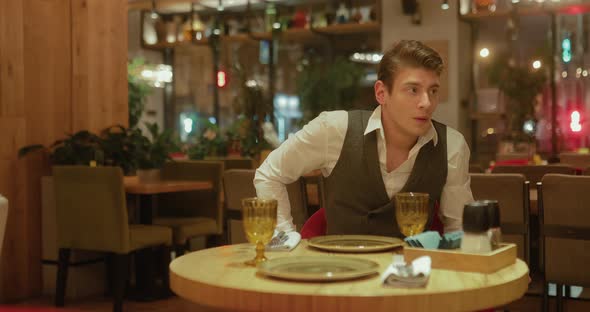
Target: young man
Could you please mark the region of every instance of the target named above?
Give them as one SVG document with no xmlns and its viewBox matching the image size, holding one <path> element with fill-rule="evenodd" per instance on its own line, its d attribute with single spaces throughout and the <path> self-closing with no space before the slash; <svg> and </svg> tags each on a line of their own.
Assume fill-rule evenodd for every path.
<svg viewBox="0 0 590 312">
<path fill-rule="evenodd" d="M 402 237 L 396 223 L 393 195 L 399 192 L 422 192 L 430 194 L 430 225 L 433 221 L 435 201 L 441 204 L 438 215 L 444 226 L 445 232 L 462 229 L 463 204 L 473 200 L 468 172 L 470 151 L 460 132 L 430 119 L 438 104 L 439 76 L 443 69 L 442 59 L 436 51 L 418 41 L 406 40 L 399 42 L 386 51 L 379 65 L 378 80 L 374 86 L 375 97 L 379 105 L 374 111 L 340 111 L 324 112 L 276 149 L 257 170 L 254 182 L 259 197 L 269 197 L 278 199 L 278 215 L 277 230 L 294 231 L 285 184 L 294 183 L 301 175 L 319 168 L 325 178 L 327 234 L 370 234 Z"/>
</svg>

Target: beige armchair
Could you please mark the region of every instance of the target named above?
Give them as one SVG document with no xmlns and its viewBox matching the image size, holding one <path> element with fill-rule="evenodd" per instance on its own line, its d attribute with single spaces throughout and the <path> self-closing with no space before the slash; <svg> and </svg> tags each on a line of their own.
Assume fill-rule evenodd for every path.
<svg viewBox="0 0 590 312">
<path fill-rule="evenodd" d="M 207 247 L 217 244 L 223 232 L 223 209 L 221 201 L 221 182 L 224 165 L 222 161 L 214 161 L 204 160 L 202 161 L 184 161 L 167 163 L 162 170 L 162 178 L 172 180 L 210 181 L 213 185 L 213 190 L 169 193 L 159 195 L 157 203 L 157 217 L 153 220 L 153 224 L 170 227 L 173 232 L 173 240 L 176 247 L 177 256 L 181 255 L 186 251 L 190 250 L 190 239 L 197 237 L 207 237 Z"/>
<path fill-rule="evenodd" d="M 548 302 L 547 283 L 557 283 L 557 301 L 558 311 L 563 311 L 562 285 L 590 286 L 590 270 L 586 269 L 590 261 L 590 212 L 589 206 L 590 200 L 590 176 L 577 176 L 553 174 L 548 174 L 543 178 L 539 196 L 541 225 L 541 240 L 544 245 L 544 267 L 545 277 L 543 303 L 546 309 Z"/>
<path fill-rule="evenodd" d="M 231 244 L 246 242 L 241 222 L 242 218 L 241 209 L 241 199 L 256 196 L 256 191 L 253 182 L 256 170 L 235 169 L 224 171 L 223 182 L 224 186 L 226 217 L 227 239 Z M 287 190 L 294 224 L 300 230 L 307 217 L 307 207 L 305 186 L 302 177 L 295 182 L 287 185 Z"/>
<path fill-rule="evenodd" d="M 529 185 L 522 174 L 480 174 L 474 173 L 469 175 L 471 176 L 471 189 L 475 200 L 481 200 L 486 199 L 497 200 L 500 207 L 500 212 L 502 236 L 503 240 L 517 245 L 518 257 L 530 264 L 529 198 Z"/>
<path fill-rule="evenodd" d="M 536 185 L 537 182 L 540 182 L 544 175 L 551 173 L 561 174 L 565 174 L 576 175 L 576 171 L 575 168 L 569 166 L 563 165 L 526 165 L 522 166 L 518 165 L 519 166 L 497 166 L 493 168 L 492 173 L 510 173 L 523 174 L 530 183 L 532 185 Z"/>
<path fill-rule="evenodd" d="M 172 235 L 171 230 L 165 227 L 142 225 L 128 225 L 128 218 L 122 172 L 119 167 L 53 166 L 55 189 L 57 232 L 57 242 L 59 249 L 55 305 L 64 307 L 67 274 L 71 249 L 107 252 L 112 260 L 114 272 L 113 289 L 113 311 L 121 311 L 128 276 L 129 256 L 131 252 L 149 247 L 162 246 L 164 254 L 169 253 L 169 248 L 164 247 L 172 244 Z M 168 284 L 168 274 L 164 274 L 164 284 Z M 164 263 L 166 270 L 168 264 Z"/>
<path fill-rule="evenodd" d="M 590 154 L 586 154 L 574 153 L 571 152 L 567 153 L 559 153 L 560 163 L 566 165 L 573 167 L 577 169 L 585 169 L 589 167 L 590 167 Z"/>
</svg>

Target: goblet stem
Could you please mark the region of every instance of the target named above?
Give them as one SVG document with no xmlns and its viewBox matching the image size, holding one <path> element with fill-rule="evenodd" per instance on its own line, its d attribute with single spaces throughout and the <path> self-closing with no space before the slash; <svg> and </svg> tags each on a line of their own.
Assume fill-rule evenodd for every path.
<svg viewBox="0 0 590 312">
<path fill-rule="evenodd" d="M 267 259 L 264 254 L 265 249 L 265 245 L 260 241 L 259 241 L 256 246 L 256 256 L 254 260 L 256 264 L 257 265 L 267 260 Z"/>
<path fill-rule="evenodd" d="M 261 241 L 258 241 L 256 245 L 256 255 L 254 259 L 249 260 L 244 263 L 251 266 L 256 266 L 261 263 L 267 261 L 267 258 L 264 256 L 265 246 Z"/>
</svg>

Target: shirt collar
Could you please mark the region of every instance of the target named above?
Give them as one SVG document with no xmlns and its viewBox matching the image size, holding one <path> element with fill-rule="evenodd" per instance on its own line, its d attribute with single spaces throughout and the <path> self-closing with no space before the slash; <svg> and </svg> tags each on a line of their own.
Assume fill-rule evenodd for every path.
<svg viewBox="0 0 590 312">
<path fill-rule="evenodd" d="M 379 105 L 373 112 L 368 121 L 364 134 L 365 135 L 376 130 L 379 130 L 379 134 L 383 137 L 384 136 L 383 127 L 381 119 L 381 106 Z M 431 120 L 431 126 L 428 131 L 425 135 L 419 137 L 417 143 L 418 145 L 422 145 L 432 140 L 435 146 L 437 145 L 438 141 L 438 136 L 434 127 Z"/>
</svg>

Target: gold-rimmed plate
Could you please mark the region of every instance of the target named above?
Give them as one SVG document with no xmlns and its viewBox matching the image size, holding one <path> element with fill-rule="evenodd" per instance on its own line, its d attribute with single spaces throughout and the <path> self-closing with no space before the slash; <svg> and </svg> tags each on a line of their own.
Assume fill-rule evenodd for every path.
<svg viewBox="0 0 590 312">
<path fill-rule="evenodd" d="M 383 251 L 403 246 L 404 242 L 398 238 L 381 236 L 367 235 L 329 235 L 325 236 L 320 236 L 312 238 L 308 241 L 308 245 L 323 250 L 337 252 L 362 253 Z"/>
<path fill-rule="evenodd" d="M 333 256 L 297 256 L 291 257 L 275 258 L 262 263 L 258 266 L 258 272 L 268 276 L 276 278 L 300 281 L 336 281 L 353 279 L 371 275 L 378 272 L 379 266 L 376 262 L 364 259 Z"/>
</svg>

